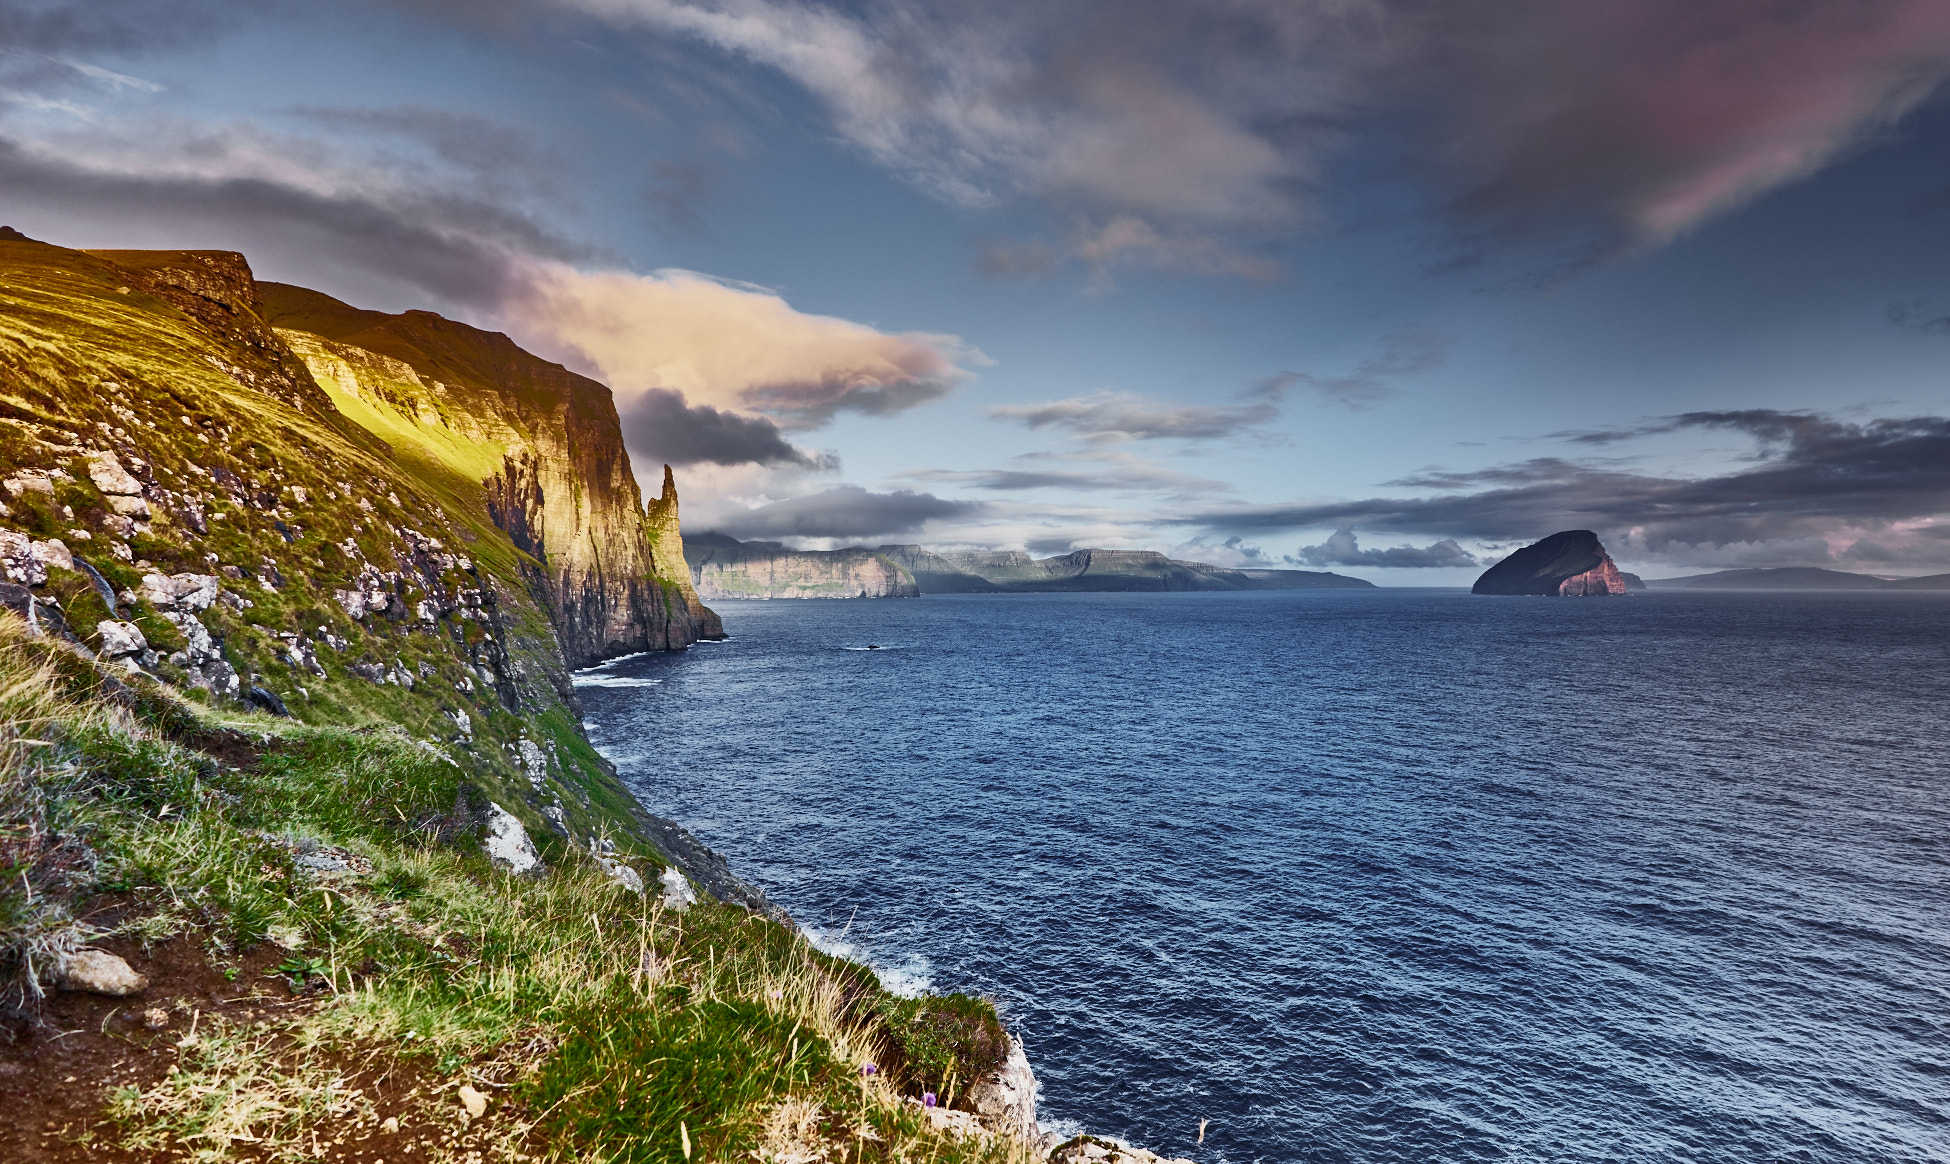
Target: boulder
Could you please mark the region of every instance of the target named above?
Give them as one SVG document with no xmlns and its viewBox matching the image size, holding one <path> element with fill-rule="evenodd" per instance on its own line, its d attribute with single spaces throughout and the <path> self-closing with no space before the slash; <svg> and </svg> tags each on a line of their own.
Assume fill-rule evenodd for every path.
<svg viewBox="0 0 1950 1164">
<path fill-rule="evenodd" d="M 1034 1141 L 1038 1134 L 1036 1111 L 1038 1086 L 1021 1041 L 1012 1037 L 1010 1052 L 1003 1065 L 997 1072 L 977 1082 L 968 1093 L 969 1101 L 986 1126 L 995 1132 L 1026 1141 Z"/>
<path fill-rule="evenodd" d="M 134 623 L 116 620 L 103 620 L 98 622 L 96 630 L 102 642 L 101 654 L 105 658 L 114 659 L 138 654 L 148 649 L 149 644 L 141 631 Z"/>
<path fill-rule="evenodd" d="M 115 453 L 110 451 L 88 453 L 90 479 L 103 494 L 114 496 L 132 496 L 142 494 L 143 484 L 123 467 Z"/>
<path fill-rule="evenodd" d="M 489 858 L 517 875 L 528 872 L 541 864 L 540 856 L 521 822 L 498 804 L 489 801 L 488 835 L 483 843 Z"/>
<path fill-rule="evenodd" d="M 147 987 L 148 981 L 119 956 L 101 950 L 84 949 L 64 960 L 57 979 L 57 985 L 64 990 L 88 992 L 118 997 L 136 994 Z"/>
<path fill-rule="evenodd" d="M 218 576 L 184 573 L 171 576 L 148 574 L 143 577 L 139 596 L 162 610 L 181 609 L 193 612 L 203 611 L 214 603 L 221 592 L 221 580 Z"/>
<path fill-rule="evenodd" d="M 682 912 L 698 902 L 695 892 L 683 872 L 673 865 L 665 869 L 659 880 L 663 888 L 663 896 L 667 907 L 677 912 Z"/>
<path fill-rule="evenodd" d="M 1553 596 L 1614 596 L 1626 594 L 1627 584 L 1594 532 L 1585 529 L 1559 532 L 1505 557 L 1480 576 L 1472 588 L 1474 594 Z"/>
</svg>

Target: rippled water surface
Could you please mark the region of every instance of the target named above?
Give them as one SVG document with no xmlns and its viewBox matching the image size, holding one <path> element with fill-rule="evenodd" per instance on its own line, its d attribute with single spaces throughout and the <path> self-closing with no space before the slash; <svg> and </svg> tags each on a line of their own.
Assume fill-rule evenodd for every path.
<svg viewBox="0 0 1950 1164">
<path fill-rule="evenodd" d="M 1223 1161 L 1950 1161 L 1950 803 L 1950 595 L 1649 593 L 1608 601 L 1476 598 L 1456 591 L 1393 591 L 1203 595 L 1036 595 L 720 604 L 732 642 L 611 665 L 602 675 L 661 683 L 583 688 L 593 735 L 652 809 L 683 821 L 811 928 L 856 943 L 893 982 L 992 993 L 1025 1040 L 1045 1086 L 1043 1114 L 1211 1164 Z"/>
</svg>

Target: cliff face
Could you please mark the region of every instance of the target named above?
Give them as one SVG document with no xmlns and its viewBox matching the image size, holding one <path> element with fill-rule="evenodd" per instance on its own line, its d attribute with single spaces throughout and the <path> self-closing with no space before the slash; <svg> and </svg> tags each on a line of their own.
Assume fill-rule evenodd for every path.
<svg viewBox="0 0 1950 1164">
<path fill-rule="evenodd" d="M 1471 589 L 1476 594 L 1558 596 L 1624 596 L 1629 586 L 1592 530 L 1562 531 L 1513 553 L 1487 570 Z"/>
<path fill-rule="evenodd" d="M 640 508 L 607 392 L 494 338 L 420 312 L 391 318 L 327 301 L 315 327 L 344 327 L 374 347 L 269 325 L 290 320 L 289 295 L 263 299 L 241 255 L 198 252 L 82 252 L 0 235 L 0 598 L 38 628 L 200 701 L 237 710 L 249 705 L 308 722 L 400 730 L 460 767 L 477 789 L 538 833 L 590 848 L 601 835 L 633 833 L 710 875 L 702 848 L 640 809 L 583 734 L 569 667 L 609 652 L 689 643 L 697 625 L 681 584 L 656 576 L 652 536 L 675 543 L 675 492 L 667 492 L 656 531 Z M 315 360 L 324 388 L 286 337 Z"/>
<path fill-rule="evenodd" d="M 646 531 L 660 578 L 675 587 L 692 619 L 698 639 L 720 640 L 726 637 L 719 616 L 703 604 L 694 585 L 693 571 L 686 560 L 679 516 L 679 503 L 673 470 L 665 464 L 661 496 L 649 504 Z"/>
<path fill-rule="evenodd" d="M 861 547 L 834 551 L 790 551 L 769 543 L 741 543 L 722 535 L 706 535 L 691 537 L 684 545 L 697 592 L 707 599 L 760 598 L 855 598 L 916 597 L 920 593 L 912 575 L 893 560 Z"/>
<path fill-rule="evenodd" d="M 660 511 L 646 512 L 621 436 L 613 400 L 607 387 L 523 351 L 507 338 L 417 310 L 395 315 L 359 310 L 304 288 L 262 283 L 267 318 L 342 412 L 391 442 L 400 453 L 485 491 L 491 518 L 531 560 L 525 573 L 549 609 L 566 658 L 575 668 L 637 651 L 680 648 L 702 637 L 723 637 L 717 618 L 698 601 L 676 537 L 676 496 L 668 472 Z"/>
<path fill-rule="evenodd" d="M 1157 552 L 1089 549 L 1040 560 L 1020 551 L 933 552 L 917 545 L 883 545 L 870 552 L 863 547 L 821 552 L 787 550 L 774 543 L 742 543 L 720 534 L 693 535 L 689 552 L 694 561 L 711 565 L 692 567 L 707 597 L 899 597 L 921 594 L 1086 591 L 1203 591 L 1372 588 L 1366 581 L 1324 572 L 1261 569 L 1238 570 L 1170 559 Z M 871 582 L 888 565 L 900 571 L 904 577 L 877 588 Z"/>
</svg>

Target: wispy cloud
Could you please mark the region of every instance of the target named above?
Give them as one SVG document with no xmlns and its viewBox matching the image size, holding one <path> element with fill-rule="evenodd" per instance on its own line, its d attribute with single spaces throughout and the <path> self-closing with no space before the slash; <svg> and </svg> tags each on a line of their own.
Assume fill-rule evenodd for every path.
<svg viewBox="0 0 1950 1164">
<path fill-rule="evenodd" d="M 1430 490 L 1418 496 L 1279 506 L 1245 506 L 1188 513 L 1181 520 L 1217 529 L 1256 530 L 1319 528 L 1385 530 L 1500 542 L 1528 540 L 1565 528 L 1591 528 L 1649 554 L 1690 561 L 1730 547 L 1822 544 L 1839 548 L 1867 536 L 1940 560 L 1950 560 L 1950 546 L 1924 545 L 1921 530 L 1938 528 L 1950 514 L 1950 418 L 1927 416 L 1884 419 L 1858 424 L 1802 413 L 1749 410 L 1682 414 L 1645 427 L 1642 432 L 1697 428 L 1733 430 L 1756 442 L 1750 467 L 1712 477 L 1660 477 L 1554 457 L 1464 472 L 1429 472 L 1391 483 L 1398 488 Z"/>
<path fill-rule="evenodd" d="M 618 26 L 690 38 L 787 76 L 824 104 L 838 132 L 873 159 L 949 199 L 974 206 L 1026 192 L 1151 231 L 1170 221 L 1232 227 L 1295 226 L 1311 213 L 1311 193 L 1345 141 L 1392 124 L 1422 127 L 1399 139 L 1406 155 L 1466 219 L 1517 231 L 1565 218 L 1608 224 L 1629 242 L 1656 244 L 1765 191 L 1807 175 L 1915 108 L 1950 75 L 1950 10 L 1936 0 L 1623 0 L 1603 5 L 1467 0 L 1433 6 L 1408 0 L 1245 0 L 1218 7 L 1181 0 L 1095 0 L 1063 5 L 894 0 L 862 15 L 804 0 L 555 0 Z"/>
</svg>

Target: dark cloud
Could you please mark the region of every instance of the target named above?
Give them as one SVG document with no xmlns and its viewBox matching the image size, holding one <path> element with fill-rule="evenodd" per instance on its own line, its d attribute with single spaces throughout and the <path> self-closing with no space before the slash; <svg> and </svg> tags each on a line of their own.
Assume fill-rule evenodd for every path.
<svg viewBox="0 0 1950 1164">
<path fill-rule="evenodd" d="M 606 0 L 557 0 L 614 26 L 648 30 L 781 71 L 825 105 L 837 132 L 869 156 L 951 200 L 979 206 L 1020 191 L 1051 198 L 1094 222 L 1118 226 L 1117 253 L 1227 254 L 1198 230 L 1286 231 L 1309 221 L 1315 187 L 1349 143 L 1389 138 L 1463 221 L 1519 233 L 1555 225 L 1610 234 L 1626 244 L 1657 243 L 1773 187 L 1802 178 L 1918 107 L 1950 73 L 1950 7 L 1937 0 L 1619 0 L 1597 5 L 1552 0 L 1371 0 L 1362 4 L 1285 0 L 1084 0 L 1068 4 L 894 0 L 861 8 L 803 1 L 614 4 Z M 1036 269 L 998 250 L 991 266 Z"/>
<path fill-rule="evenodd" d="M 651 389 L 644 392 L 620 418 L 628 449 L 651 464 L 664 463 L 680 466 L 707 462 L 727 466 L 752 463 L 771 466 L 794 466 L 824 471 L 838 468 L 830 458 L 810 453 L 786 441 L 775 423 L 764 418 L 742 416 L 707 406 L 689 406 L 680 393 L 665 389 Z"/>
<path fill-rule="evenodd" d="M 915 533 L 931 520 L 972 516 L 987 508 L 983 503 L 948 500 L 929 494 L 902 490 L 876 494 L 854 486 L 841 486 L 821 493 L 777 502 L 741 513 L 720 523 L 721 530 L 740 538 L 778 538 L 795 537 L 848 539 L 896 536 Z"/>
<path fill-rule="evenodd" d="M 506 204 L 437 188 L 326 194 L 255 176 L 234 176 L 224 172 L 227 144 L 219 133 L 185 144 L 211 163 L 209 176 L 153 173 L 122 167 L 95 168 L 52 157 L 0 136 L 0 189 L 5 189 L 10 213 L 23 226 L 42 222 L 111 221 L 130 227 L 167 226 L 172 234 L 189 239 L 216 237 L 254 257 L 284 256 L 313 270 L 321 263 L 380 276 L 456 304 L 494 309 L 525 290 L 519 261 L 527 257 L 578 258 L 589 253 Z M 97 245 L 96 239 L 50 237 L 50 241 L 79 246 Z M 56 236 L 44 227 L 28 233 Z"/>
<path fill-rule="evenodd" d="M 0 0 L 0 35 L 7 49 L 46 53 L 105 51 L 135 53 L 157 51 L 200 40 L 245 21 L 293 13 L 298 6 L 279 0 L 247 3 L 235 0 Z"/>
<path fill-rule="evenodd" d="M 1471 567 L 1481 564 L 1452 539 L 1439 541 L 1424 547 L 1406 545 L 1380 550 L 1362 550 L 1352 529 L 1344 526 L 1319 545 L 1300 547 L 1297 557 L 1302 564 L 1314 566 L 1367 566 L 1403 568 Z"/>
<path fill-rule="evenodd" d="M 1651 551 L 1672 544 L 1715 546 L 1813 536 L 1839 527 L 1880 525 L 1950 514 L 1950 419 L 1932 416 L 1884 419 L 1858 425 L 1803 413 L 1747 410 L 1682 414 L 1645 429 L 1724 428 L 1752 437 L 1760 448 L 1752 467 L 1718 476 L 1692 479 L 1658 477 L 1549 457 L 1470 472 L 1434 472 L 1392 483 L 1400 488 L 1433 490 L 1437 495 L 1206 512 L 1188 519 L 1218 528 L 1258 530 L 1331 526 L 1427 533 L 1496 541 L 1529 539 L 1572 527 L 1626 532 Z"/>
</svg>

